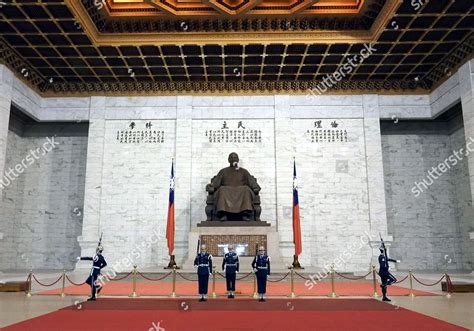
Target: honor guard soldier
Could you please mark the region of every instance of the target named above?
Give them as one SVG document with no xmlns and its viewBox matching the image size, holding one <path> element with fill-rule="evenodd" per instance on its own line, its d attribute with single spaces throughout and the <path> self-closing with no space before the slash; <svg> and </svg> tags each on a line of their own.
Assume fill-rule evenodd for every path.
<svg viewBox="0 0 474 331">
<path fill-rule="evenodd" d="M 236 275 L 239 271 L 239 258 L 237 254 L 233 250 L 233 245 L 228 245 L 228 253 L 225 254 L 222 264 L 222 270 L 225 271 L 226 279 L 226 283 L 228 294 L 228 298 L 234 298 Z"/>
<path fill-rule="evenodd" d="M 257 280 L 257 284 L 259 297 L 259 301 L 261 302 L 265 301 L 264 297 L 266 292 L 266 287 L 267 279 L 270 274 L 270 257 L 265 254 L 265 250 L 263 246 L 260 246 L 257 254 L 254 259 L 252 263 L 252 268 L 256 274 Z"/>
<path fill-rule="evenodd" d="M 389 271 L 389 262 L 394 262 L 399 264 L 400 260 L 395 260 L 388 258 L 387 253 L 385 246 L 382 241 L 382 245 L 380 248 L 380 254 L 378 259 L 379 263 L 379 275 L 381 279 L 381 288 L 383 296 L 383 301 L 391 301 L 387 296 L 387 286 L 391 285 L 398 281 Z"/>
<path fill-rule="evenodd" d="M 212 270 L 212 256 L 206 250 L 206 245 L 202 243 L 201 247 L 201 251 L 197 255 L 194 261 L 194 265 L 197 269 L 199 289 L 199 302 L 207 301 L 208 286 L 209 276 Z"/>
<path fill-rule="evenodd" d="M 77 257 L 77 260 L 93 261 L 93 265 L 89 276 L 85 282 L 91 287 L 91 296 L 87 301 L 96 301 L 96 294 L 100 292 L 102 288 L 100 285 L 97 291 L 97 280 L 101 273 L 101 269 L 108 265 L 107 264 L 102 254 L 103 250 L 103 246 L 98 246 L 96 250 L 96 255 L 93 257 Z"/>
</svg>

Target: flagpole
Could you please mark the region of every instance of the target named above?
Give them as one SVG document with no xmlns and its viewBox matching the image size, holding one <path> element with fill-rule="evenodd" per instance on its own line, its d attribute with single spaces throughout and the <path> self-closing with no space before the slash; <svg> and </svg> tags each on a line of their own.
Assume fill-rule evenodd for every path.
<svg viewBox="0 0 474 331">
<path fill-rule="evenodd" d="M 293 232 L 295 248 L 295 252 L 293 262 L 291 267 L 288 268 L 293 269 L 304 269 L 298 260 L 299 256 L 296 251 L 299 244 L 301 252 L 301 229 L 299 209 L 298 190 L 296 180 L 297 180 L 296 171 L 296 159 L 297 158 L 293 157 L 294 161 L 293 178 L 293 213 L 292 217 L 293 227 Z M 299 234 L 298 241 L 297 243 L 295 239 L 296 232 L 297 230 Z"/>
<path fill-rule="evenodd" d="M 170 180 L 169 199 L 168 213 L 167 222 L 166 236 L 169 254 L 170 259 L 168 266 L 163 269 L 180 269 L 177 264 L 175 260 L 175 255 L 173 254 L 174 246 L 175 219 L 174 214 L 174 193 L 175 187 L 174 164 L 174 158 L 172 158 L 172 163 Z M 170 249 L 170 243 L 172 243 L 172 249 Z"/>
</svg>

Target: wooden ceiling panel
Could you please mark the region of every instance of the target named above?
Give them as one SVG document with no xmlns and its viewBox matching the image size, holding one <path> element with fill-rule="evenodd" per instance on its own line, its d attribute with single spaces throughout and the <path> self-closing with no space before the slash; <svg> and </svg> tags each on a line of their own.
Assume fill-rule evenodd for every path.
<svg viewBox="0 0 474 331">
<path fill-rule="evenodd" d="M 377 50 L 332 87 L 333 92 L 359 93 L 363 92 L 378 93 L 393 90 L 414 91 L 431 89 L 450 76 L 460 64 L 472 58 L 474 46 L 473 20 L 474 15 L 472 7 L 466 8 L 465 1 L 439 0 L 440 4 L 417 10 L 404 2 L 391 11 L 386 9 L 393 3 L 381 1 L 366 10 L 354 25 L 343 28 L 347 18 L 332 18 L 320 17 L 312 21 L 301 18 L 290 21 L 278 18 L 248 20 L 223 17 L 217 21 L 195 19 L 191 20 L 163 21 L 124 20 L 120 23 L 105 20 L 98 11 L 87 7 L 87 1 L 93 5 L 94 0 L 85 0 L 83 9 L 97 33 L 113 36 L 112 42 L 99 43 L 78 18 L 66 1 L 24 1 L 8 2 L 0 12 L 0 61 L 13 70 L 18 76 L 43 95 L 140 94 L 163 94 L 221 92 L 286 93 L 307 92 L 320 84 L 322 80 L 342 67 L 365 47 L 364 43 L 353 37 L 370 33 L 384 14 L 384 23 L 368 42 Z M 259 37 L 249 41 L 233 39 L 223 42 L 215 38 L 204 38 L 205 34 L 250 34 L 258 29 Z M 140 39 L 151 33 L 148 29 L 164 34 L 185 35 L 189 42 L 145 40 Z M 340 27 L 334 39 L 300 39 L 297 33 L 329 35 L 335 26 Z M 287 35 L 279 40 L 275 35 Z M 193 38 L 201 33 L 202 39 Z M 372 19 L 366 21 L 366 14 Z"/>
</svg>

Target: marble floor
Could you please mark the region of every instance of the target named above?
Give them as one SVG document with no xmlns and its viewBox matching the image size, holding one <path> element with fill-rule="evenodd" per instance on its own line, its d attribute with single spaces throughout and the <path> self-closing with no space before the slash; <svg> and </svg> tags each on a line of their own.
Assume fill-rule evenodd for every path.
<svg viewBox="0 0 474 331">
<path fill-rule="evenodd" d="M 432 288 L 432 292 L 439 296 L 407 297 L 392 297 L 392 304 L 401 307 L 452 323 L 474 331 L 474 293 L 457 293 L 448 298 L 441 292 L 439 286 Z M 15 323 L 48 313 L 68 306 L 75 305 L 84 300 L 86 297 L 65 296 L 67 297 L 53 296 L 35 295 L 28 297 L 23 293 L 0 293 L 0 328 Z M 439 278 L 439 273 L 434 274 L 424 274 L 418 277 L 425 281 L 433 281 Z M 453 280 L 473 281 L 473 274 L 452 276 Z M 38 276 L 42 279 L 52 281 L 57 274 L 44 273 Z M 25 275 L 17 274 L 12 274 L 7 277 L 9 279 L 23 279 Z M 77 275 L 73 274 L 74 279 L 82 279 L 82 274 Z M 425 290 L 427 289 L 417 286 L 413 287 Z"/>
</svg>

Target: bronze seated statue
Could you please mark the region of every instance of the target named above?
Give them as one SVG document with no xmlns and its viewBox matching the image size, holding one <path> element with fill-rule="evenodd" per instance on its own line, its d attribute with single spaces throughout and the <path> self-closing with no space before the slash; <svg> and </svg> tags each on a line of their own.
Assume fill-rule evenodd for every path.
<svg viewBox="0 0 474 331">
<path fill-rule="evenodd" d="M 207 217 L 207 221 L 260 221 L 261 210 L 259 193 L 261 189 L 256 180 L 247 170 L 238 166 L 239 159 L 237 153 L 231 153 L 228 159 L 230 166 L 219 171 L 217 175 L 212 178 L 211 183 L 206 186 L 206 190 L 208 193 L 205 210 Z"/>
</svg>

